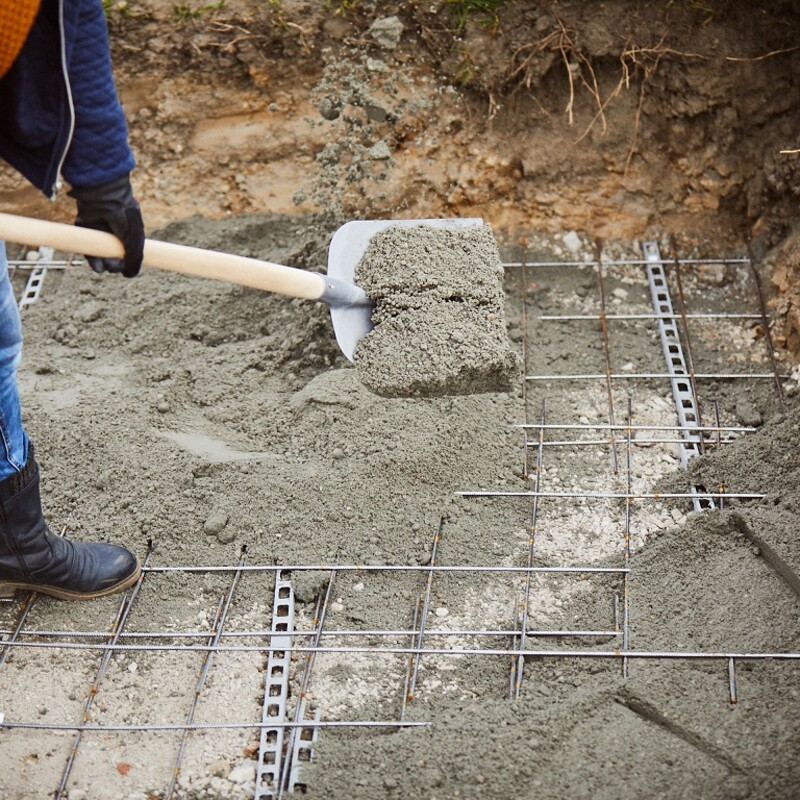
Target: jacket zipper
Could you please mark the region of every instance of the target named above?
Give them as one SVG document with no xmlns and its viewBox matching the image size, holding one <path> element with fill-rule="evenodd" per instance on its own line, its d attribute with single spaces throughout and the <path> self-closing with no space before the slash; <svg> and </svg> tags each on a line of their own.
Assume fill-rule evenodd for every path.
<svg viewBox="0 0 800 800">
<path fill-rule="evenodd" d="M 54 184 L 51 193 L 51 200 L 55 201 L 59 190 L 63 184 L 61 172 L 72 142 L 75 125 L 75 112 L 68 70 L 66 51 L 66 41 L 64 21 L 64 0 L 59 0 L 59 28 L 61 52 L 61 66 L 66 89 L 70 120 L 68 137 L 59 161 Z"/>
</svg>

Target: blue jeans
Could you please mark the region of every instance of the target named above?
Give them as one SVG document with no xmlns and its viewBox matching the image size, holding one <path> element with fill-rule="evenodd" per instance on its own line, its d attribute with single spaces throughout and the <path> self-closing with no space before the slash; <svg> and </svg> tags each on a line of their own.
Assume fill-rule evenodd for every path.
<svg viewBox="0 0 800 800">
<path fill-rule="evenodd" d="M 18 367 L 21 361 L 22 343 L 22 326 L 18 307 L 9 278 L 7 261 L 4 242 L 0 241 L 0 480 L 20 471 L 27 461 L 28 451 L 28 439 L 22 425 L 20 403 L 16 377 Z"/>
</svg>

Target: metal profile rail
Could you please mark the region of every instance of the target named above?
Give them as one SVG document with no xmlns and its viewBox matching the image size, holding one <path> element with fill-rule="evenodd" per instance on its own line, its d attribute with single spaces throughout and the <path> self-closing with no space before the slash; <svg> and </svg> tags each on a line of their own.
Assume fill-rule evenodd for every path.
<svg viewBox="0 0 800 800">
<path fill-rule="evenodd" d="M 671 382 L 673 397 L 677 412 L 680 426 L 685 442 L 679 446 L 679 459 L 682 467 L 686 468 L 690 459 L 701 452 L 702 438 L 695 429 L 702 424 L 700 418 L 692 380 L 686 362 L 677 325 L 674 319 L 659 319 L 658 326 L 664 356 Z M 647 260 L 646 271 L 653 307 L 658 313 L 675 316 L 668 287 L 666 274 L 657 243 L 651 241 L 644 243 L 642 248 Z"/>
<path fill-rule="evenodd" d="M 290 580 L 279 570 L 275 575 L 272 623 L 272 631 L 264 676 L 264 694 L 262 712 L 262 723 L 256 775 L 255 800 L 277 798 L 284 770 L 284 726 L 269 723 L 286 721 L 287 713 L 287 704 L 289 692 L 289 678 L 293 643 L 291 637 L 284 635 L 294 631 L 294 593 Z"/>
<path fill-rule="evenodd" d="M 54 258 L 54 253 L 53 249 L 45 247 L 41 247 L 39 251 L 40 255 L 40 259 L 32 263 L 32 267 L 24 289 L 18 302 L 18 307 L 20 311 L 31 305 L 38 300 L 47 271 Z"/>
<path fill-rule="evenodd" d="M 284 768 L 278 791 L 278 800 L 282 797 L 285 791 L 294 792 L 299 780 L 301 765 L 301 761 L 310 761 L 313 756 L 313 750 L 319 735 L 319 727 L 312 726 L 308 728 L 289 728 L 289 740 L 287 751 L 290 755 L 288 765 L 288 769 Z M 311 641 L 313 646 L 319 647 L 323 635 L 326 616 L 337 576 L 335 570 L 330 575 L 325 592 L 318 597 L 312 623 L 315 629 Z M 305 719 L 307 704 L 307 695 L 317 653 L 311 652 L 306 655 L 293 721 L 299 722 Z M 321 712 L 318 708 L 315 713 L 314 723 L 318 723 L 321 718 Z"/>
<path fill-rule="evenodd" d="M 689 327 L 687 306 L 682 277 L 682 267 L 676 255 L 674 255 L 671 273 L 674 274 L 676 284 L 678 291 L 678 298 L 680 309 L 680 320 L 683 337 L 686 344 L 685 353 L 686 362 L 689 372 L 691 387 L 697 407 L 697 419 L 694 428 L 703 427 L 703 418 L 698 395 L 695 374 L 694 358 L 692 352 L 691 337 Z M 703 453 L 703 442 L 701 438 L 700 443 L 700 452 Z M 673 243 L 673 253 L 675 248 Z"/>
<path fill-rule="evenodd" d="M 304 763 L 312 761 L 314 757 L 316 744 L 319 736 L 321 717 L 321 709 L 316 709 L 313 722 L 307 727 L 290 728 L 290 764 L 286 781 L 288 793 L 295 793 L 299 790 L 305 790 L 306 786 L 300 780 L 302 767 Z M 306 711 L 306 702 L 303 697 L 298 703 L 299 715 L 300 719 L 304 719 Z"/>
<path fill-rule="evenodd" d="M 32 251 L 35 258 L 31 260 L 25 259 L 11 259 L 7 261 L 9 274 L 13 275 L 18 271 L 28 271 L 26 283 L 20 294 L 18 301 L 18 310 L 23 311 L 38 300 L 41 293 L 46 276 L 49 270 L 64 270 L 74 267 L 79 263 L 83 263 L 83 259 L 76 260 L 71 253 L 64 259 L 56 259 L 54 249 L 42 246 L 36 251 Z"/>
<path fill-rule="evenodd" d="M 674 262 L 686 348 L 685 355 L 676 319 L 658 319 L 658 328 L 665 360 L 671 379 L 672 392 L 683 440 L 678 445 L 679 462 L 685 470 L 690 460 L 703 452 L 704 442 L 703 436 L 698 430 L 703 424 L 697 397 L 696 378 L 686 315 L 686 305 L 679 263 L 676 258 Z M 668 285 L 665 267 L 657 242 L 651 241 L 644 243 L 642 248 L 648 262 L 646 270 L 653 308 L 657 313 L 673 316 L 674 312 Z M 703 486 L 691 486 L 691 492 L 697 496 L 692 502 L 695 511 L 716 507 L 714 501 L 700 496 L 705 490 Z"/>
</svg>

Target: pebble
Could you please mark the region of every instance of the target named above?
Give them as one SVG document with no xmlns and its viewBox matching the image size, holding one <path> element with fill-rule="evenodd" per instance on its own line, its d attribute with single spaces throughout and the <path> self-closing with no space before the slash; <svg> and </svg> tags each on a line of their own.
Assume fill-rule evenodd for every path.
<svg viewBox="0 0 800 800">
<path fill-rule="evenodd" d="M 374 21 L 369 29 L 369 33 L 379 46 L 388 50 L 394 50 L 398 45 L 405 26 L 397 16 L 391 16 L 389 17 L 379 18 Z"/>
<path fill-rule="evenodd" d="M 337 613 L 344 611 L 344 605 L 340 602 L 336 601 L 332 603 L 330 607 L 332 612 Z"/>
<path fill-rule="evenodd" d="M 391 152 L 386 142 L 382 140 L 380 140 L 373 145 L 369 150 L 369 157 L 373 160 L 389 160 L 391 157 Z"/>
<path fill-rule="evenodd" d="M 217 797 L 229 797 L 231 788 L 232 788 L 229 782 L 222 778 L 218 777 L 212 777 L 209 782 L 210 791 L 214 793 L 212 796 Z"/>
<path fill-rule="evenodd" d="M 204 524 L 204 532 L 208 535 L 218 535 L 227 526 L 228 520 L 228 513 L 218 509 L 212 512 L 206 520 Z"/>
<path fill-rule="evenodd" d="M 228 780 L 234 783 L 245 783 L 249 781 L 254 781 L 256 777 L 256 765 L 252 762 L 239 764 L 230 771 L 227 776 Z"/>
<path fill-rule="evenodd" d="M 131 661 L 128 665 L 127 670 L 132 673 L 136 673 L 138 669 L 138 665 L 136 661 Z"/>
<path fill-rule="evenodd" d="M 578 234 L 574 231 L 568 231 L 563 237 L 562 241 L 565 247 L 572 253 L 576 253 L 582 248 L 582 243 Z"/>
<path fill-rule="evenodd" d="M 625 300 L 628 296 L 628 291 L 622 288 L 615 288 L 612 293 L 614 297 L 620 300 Z"/>
<path fill-rule="evenodd" d="M 746 398 L 742 398 L 736 401 L 735 411 L 736 419 L 741 425 L 751 427 L 757 427 L 761 425 L 763 421 L 761 413 L 755 404 L 750 400 Z"/>
<path fill-rule="evenodd" d="M 365 107 L 365 111 L 368 117 L 371 121 L 380 123 L 386 121 L 389 112 L 387 108 L 380 104 L 374 102 L 372 103 L 368 103 Z"/>
<path fill-rule="evenodd" d="M 208 769 L 208 773 L 213 776 L 224 777 L 230 773 L 230 766 L 227 760 L 223 759 L 218 759 L 209 765 Z"/>
<path fill-rule="evenodd" d="M 359 582 L 353 586 L 353 590 L 358 592 L 363 591 L 364 587 L 364 583 L 363 582 Z"/>
<path fill-rule="evenodd" d="M 442 618 L 449 616 L 449 610 L 445 607 L 437 607 L 434 611 L 435 616 Z"/>
<path fill-rule="evenodd" d="M 227 527 L 221 531 L 217 535 L 217 539 L 220 543 L 224 544 L 228 544 L 234 541 L 236 537 L 236 532 L 234 528 L 227 528 Z"/>
<path fill-rule="evenodd" d="M 163 414 L 168 412 L 170 409 L 169 403 L 164 400 L 158 402 L 156 409 L 158 412 Z"/>
<path fill-rule="evenodd" d="M 103 314 L 104 308 L 104 304 L 96 300 L 92 300 L 85 303 L 78 307 L 72 314 L 72 318 L 77 321 L 83 323 L 89 323 L 98 320 Z"/>
</svg>

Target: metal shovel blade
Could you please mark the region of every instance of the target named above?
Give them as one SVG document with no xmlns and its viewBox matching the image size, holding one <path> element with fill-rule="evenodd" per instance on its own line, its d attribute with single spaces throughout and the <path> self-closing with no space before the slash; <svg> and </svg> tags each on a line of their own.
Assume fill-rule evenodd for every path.
<svg viewBox="0 0 800 800">
<path fill-rule="evenodd" d="M 459 229 L 483 225 L 482 219 L 476 218 L 459 219 L 427 219 L 352 221 L 345 224 L 336 231 L 329 246 L 327 277 L 333 280 L 330 286 L 346 286 L 355 287 L 355 271 L 373 236 L 390 226 L 416 227 L 421 226 L 448 229 Z M 349 360 L 353 362 L 356 347 L 361 338 L 373 329 L 372 314 L 374 307 L 369 300 L 350 302 L 338 300 L 334 291 L 321 299 L 329 304 L 335 336 L 342 351 Z"/>
</svg>

